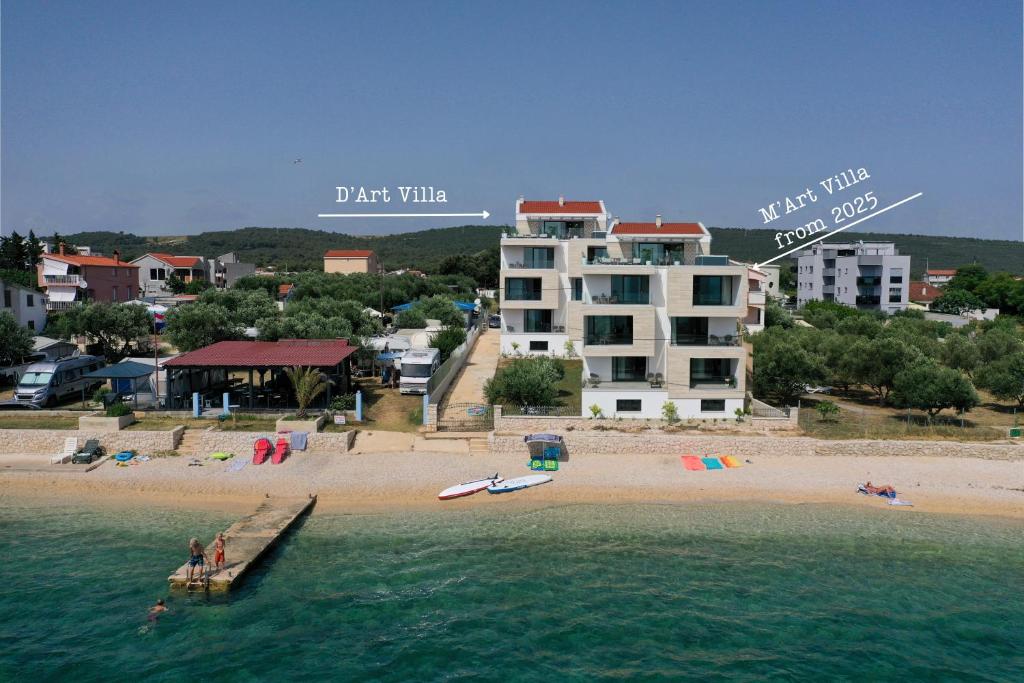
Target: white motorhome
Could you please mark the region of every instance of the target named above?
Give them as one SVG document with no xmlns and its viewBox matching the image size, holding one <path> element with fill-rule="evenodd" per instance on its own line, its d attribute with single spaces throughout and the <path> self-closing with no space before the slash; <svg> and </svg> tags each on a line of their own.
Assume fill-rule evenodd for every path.
<svg viewBox="0 0 1024 683">
<path fill-rule="evenodd" d="M 52 406 L 59 401 L 68 397 L 80 395 L 83 391 L 90 392 L 103 385 L 104 380 L 86 379 L 83 376 L 106 365 L 105 359 L 88 355 L 82 355 L 50 361 L 34 363 L 23 373 L 15 392 L 15 403 L 28 403 L 38 406 Z"/>
<path fill-rule="evenodd" d="M 426 349 L 415 349 L 407 351 L 396 363 L 400 371 L 400 394 L 426 394 L 429 381 L 440 365 L 440 351 L 434 347 Z"/>
</svg>

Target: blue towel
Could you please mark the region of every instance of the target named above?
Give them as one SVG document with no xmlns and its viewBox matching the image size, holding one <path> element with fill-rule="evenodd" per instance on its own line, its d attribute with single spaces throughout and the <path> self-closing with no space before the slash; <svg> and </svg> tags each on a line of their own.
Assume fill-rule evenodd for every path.
<svg viewBox="0 0 1024 683">
<path fill-rule="evenodd" d="M 308 433 L 304 432 L 292 432 L 290 436 L 291 441 L 290 446 L 292 451 L 304 451 L 307 446 L 307 441 Z"/>
<path fill-rule="evenodd" d="M 718 458 L 710 457 L 706 457 L 701 459 L 705 466 L 707 470 L 722 469 L 724 468 Z"/>
</svg>

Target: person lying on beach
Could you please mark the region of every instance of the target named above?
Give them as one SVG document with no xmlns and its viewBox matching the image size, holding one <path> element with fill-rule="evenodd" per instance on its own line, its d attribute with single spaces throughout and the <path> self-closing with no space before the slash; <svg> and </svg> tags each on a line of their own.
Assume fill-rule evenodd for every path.
<svg viewBox="0 0 1024 683">
<path fill-rule="evenodd" d="M 890 496 L 894 497 L 896 494 L 894 487 L 890 485 L 874 486 L 869 480 L 865 485 L 865 489 L 869 494 Z"/>
<path fill-rule="evenodd" d="M 190 558 L 188 562 L 188 582 L 192 583 L 196 566 L 199 566 L 199 576 L 201 578 L 205 568 L 205 562 L 206 556 L 204 547 L 200 543 L 197 538 L 193 537 L 189 542 Z"/>
<path fill-rule="evenodd" d="M 215 554 L 214 559 L 215 571 L 219 571 L 223 570 L 225 563 L 225 551 L 226 541 L 224 537 L 223 532 L 219 532 L 215 541 Z"/>
</svg>

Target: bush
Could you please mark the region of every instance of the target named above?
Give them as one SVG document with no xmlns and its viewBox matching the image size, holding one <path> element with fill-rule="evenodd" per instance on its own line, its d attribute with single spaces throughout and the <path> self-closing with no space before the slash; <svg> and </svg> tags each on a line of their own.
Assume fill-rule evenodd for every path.
<svg viewBox="0 0 1024 683">
<path fill-rule="evenodd" d="M 104 398 L 107 394 L 111 393 L 111 389 L 107 386 L 100 386 L 94 393 L 92 397 L 93 402 L 102 404 Z"/>
<path fill-rule="evenodd" d="M 514 360 L 510 365 L 500 369 L 484 386 L 484 392 L 487 399 L 491 404 L 506 404 L 524 406 L 552 406 L 557 398 L 556 383 L 565 377 L 565 365 L 557 360 L 545 357 Z"/>
<path fill-rule="evenodd" d="M 596 419 L 602 416 L 602 408 L 597 403 L 590 405 L 589 409 L 592 414 L 592 418 Z"/>
<path fill-rule="evenodd" d="M 106 417 L 119 417 L 127 415 L 133 412 L 130 406 L 122 402 L 115 402 L 106 411 Z"/>
<path fill-rule="evenodd" d="M 674 401 L 667 401 L 663 403 L 662 410 L 662 414 L 665 421 L 671 424 L 679 421 L 678 409 Z"/>
<path fill-rule="evenodd" d="M 824 400 L 817 404 L 815 408 L 821 421 L 835 421 L 841 409 L 832 401 Z"/>
<path fill-rule="evenodd" d="M 341 412 L 355 409 L 356 403 L 356 396 L 353 392 L 349 394 L 344 394 L 333 398 L 330 407 L 331 410 L 335 412 Z"/>
<path fill-rule="evenodd" d="M 446 361 L 458 347 L 465 343 L 467 336 L 466 330 L 461 327 L 446 327 L 446 328 L 432 335 L 429 341 L 429 346 L 439 350 L 441 362 Z"/>
</svg>

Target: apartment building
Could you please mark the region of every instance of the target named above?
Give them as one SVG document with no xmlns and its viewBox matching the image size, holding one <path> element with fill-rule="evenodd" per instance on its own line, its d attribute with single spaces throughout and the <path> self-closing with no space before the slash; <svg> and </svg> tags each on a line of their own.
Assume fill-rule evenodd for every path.
<svg viewBox="0 0 1024 683">
<path fill-rule="evenodd" d="M 872 243 L 858 242 L 845 244 L 816 243 L 806 250 L 797 252 L 797 304 L 801 306 L 812 300 L 832 301 L 861 309 L 880 310 L 890 314 L 907 308 L 911 259 L 910 255 L 900 255 L 893 243 Z"/>
<path fill-rule="evenodd" d="M 331 273 L 348 274 L 355 273 L 378 273 L 378 265 L 375 253 L 370 250 L 328 250 L 324 256 L 324 273 Z"/>
<path fill-rule="evenodd" d="M 47 317 L 45 296 L 38 291 L 0 278 L 0 292 L 2 292 L 2 309 L 12 314 L 19 325 L 38 332 L 42 331 L 45 327 Z"/>
<path fill-rule="evenodd" d="M 163 253 L 147 253 L 130 262 L 138 268 L 138 280 L 139 290 L 143 296 L 164 296 L 170 294 L 166 281 L 175 275 L 185 283 L 206 279 L 206 264 L 203 258 L 199 256 L 179 256 Z"/>
<path fill-rule="evenodd" d="M 751 271 L 747 266 L 710 253 L 711 236 L 701 223 L 664 222 L 659 215 L 653 222 L 623 222 L 610 217 L 602 201 L 531 201 L 520 198 L 517 202 L 515 232 L 501 237 L 500 301 L 502 320 L 501 352 L 516 355 L 576 355 L 583 359 L 582 414 L 590 415 L 590 406 L 598 405 L 605 417 L 661 418 L 664 404 L 672 402 L 681 418 L 735 418 L 735 410 L 744 406 L 746 351 L 741 343 L 741 321 L 751 314 L 748 304 Z"/>
<path fill-rule="evenodd" d="M 47 295 L 47 311 L 64 310 L 84 301 L 122 302 L 134 299 L 138 291 L 138 266 L 128 262 L 121 261 L 119 251 L 114 251 L 113 257 L 75 254 L 66 254 L 62 243 L 57 253 L 43 254 L 37 267 L 38 283 Z"/>
</svg>

